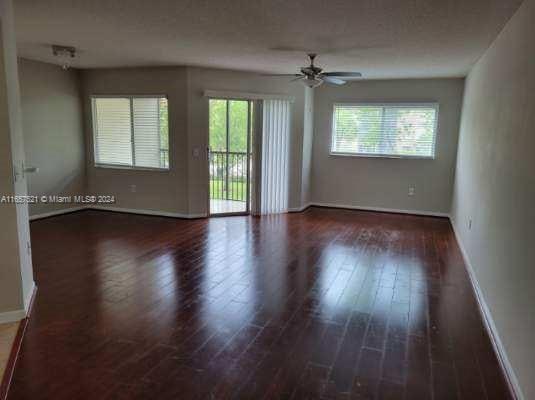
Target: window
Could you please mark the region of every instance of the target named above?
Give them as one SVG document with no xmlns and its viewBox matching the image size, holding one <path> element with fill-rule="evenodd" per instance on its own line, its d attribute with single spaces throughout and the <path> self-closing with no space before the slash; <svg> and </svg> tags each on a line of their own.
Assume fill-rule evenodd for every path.
<svg viewBox="0 0 535 400">
<path fill-rule="evenodd" d="M 438 111 L 438 104 L 335 104 L 333 114 L 333 124 L 331 150 L 331 154 L 373 156 L 382 157 L 435 158 L 435 145 Z"/>
<path fill-rule="evenodd" d="M 168 120 L 168 102 L 166 97 L 148 96 L 138 97 L 118 96 L 116 97 L 92 97 L 92 104 L 94 133 L 94 157 L 96 165 L 165 169 L 169 169 Z"/>
</svg>

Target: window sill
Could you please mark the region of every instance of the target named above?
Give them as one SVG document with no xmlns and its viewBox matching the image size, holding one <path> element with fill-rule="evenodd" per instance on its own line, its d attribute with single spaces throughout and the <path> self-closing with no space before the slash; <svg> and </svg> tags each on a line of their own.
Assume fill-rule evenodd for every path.
<svg viewBox="0 0 535 400">
<path fill-rule="evenodd" d="M 122 165 L 100 164 L 94 164 L 94 168 L 111 169 L 124 170 L 152 172 L 169 172 L 170 170 L 169 168 L 165 168 L 145 167 L 132 166 Z"/>
<path fill-rule="evenodd" d="M 380 154 L 374 155 L 375 154 L 355 153 L 348 153 L 330 152 L 328 156 L 341 157 L 349 157 L 368 158 L 391 159 L 398 159 L 421 160 L 435 160 L 436 156 L 423 156 L 393 155 L 384 155 Z"/>
</svg>

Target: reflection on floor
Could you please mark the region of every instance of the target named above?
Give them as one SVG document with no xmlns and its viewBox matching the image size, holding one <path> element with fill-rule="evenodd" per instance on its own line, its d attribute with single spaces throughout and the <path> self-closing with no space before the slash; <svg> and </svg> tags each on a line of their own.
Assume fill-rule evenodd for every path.
<svg viewBox="0 0 535 400">
<path fill-rule="evenodd" d="M 210 214 L 216 214 L 233 213 L 246 212 L 246 202 L 242 201 L 224 200 L 214 199 L 210 199 Z"/>
<path fill-rule="evenodd" d="M 0 324 L 0 383 L 4 373 L 5 368 L 10 356 L 13 343 L 17 333 L 19 322 L 8 323 Z"/>
<path fill-rule="evenodd" d="M 96 211 L 85 211 L 31 222 L 35 278 L 39 288 L 16 368 L 9 400 L 30 399 L 359 399 L 510 399 L 493 349 L 482 322 L 457 243 L 448 219 L 313 208 L 305 212 L 261 218 L 243 217 L 184 220 Z"/>
</svg>

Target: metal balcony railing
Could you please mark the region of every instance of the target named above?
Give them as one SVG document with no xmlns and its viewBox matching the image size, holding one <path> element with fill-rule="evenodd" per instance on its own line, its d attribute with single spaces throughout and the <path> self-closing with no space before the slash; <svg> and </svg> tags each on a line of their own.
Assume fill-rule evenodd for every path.
<svg viewBox="0 0 535 400">
<path fill-rule="evenodd" d="M 168 149 L 160 148 L 160 167 L 163 168 L 168 168 L 169 166 L 169 151 Z"/>
<path fill-rule="evenodd" d="M 210 199 L 229 200 L 247 202 L 247 152 L 241 152 L 210 151 L 209 156 L 210 190 Z"/>
</svg>

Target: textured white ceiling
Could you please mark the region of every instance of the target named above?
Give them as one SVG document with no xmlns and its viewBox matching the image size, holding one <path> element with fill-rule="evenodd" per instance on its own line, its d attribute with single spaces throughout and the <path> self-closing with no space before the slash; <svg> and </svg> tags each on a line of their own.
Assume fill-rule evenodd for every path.
<svg viewBox="0 0 535 400">
<path fill-rule="evenodd" d="M 520 4 L 520 0 L 185 0 L 15 0 L 18 51 L 22 57 L 55 63 L 49 47 L 51 43 L 76 46 L 79 53 L 74 65 L 81 68 L 134 66 L 193 65 L 265 72 L 293 73 L 306 62 L 304 49 L 319 52 L 317 64 L 329 70 L 361 71 L 366 78 L 395 78 L 464 76 L 472 65 L 490 44 Z"/>
</svg>

